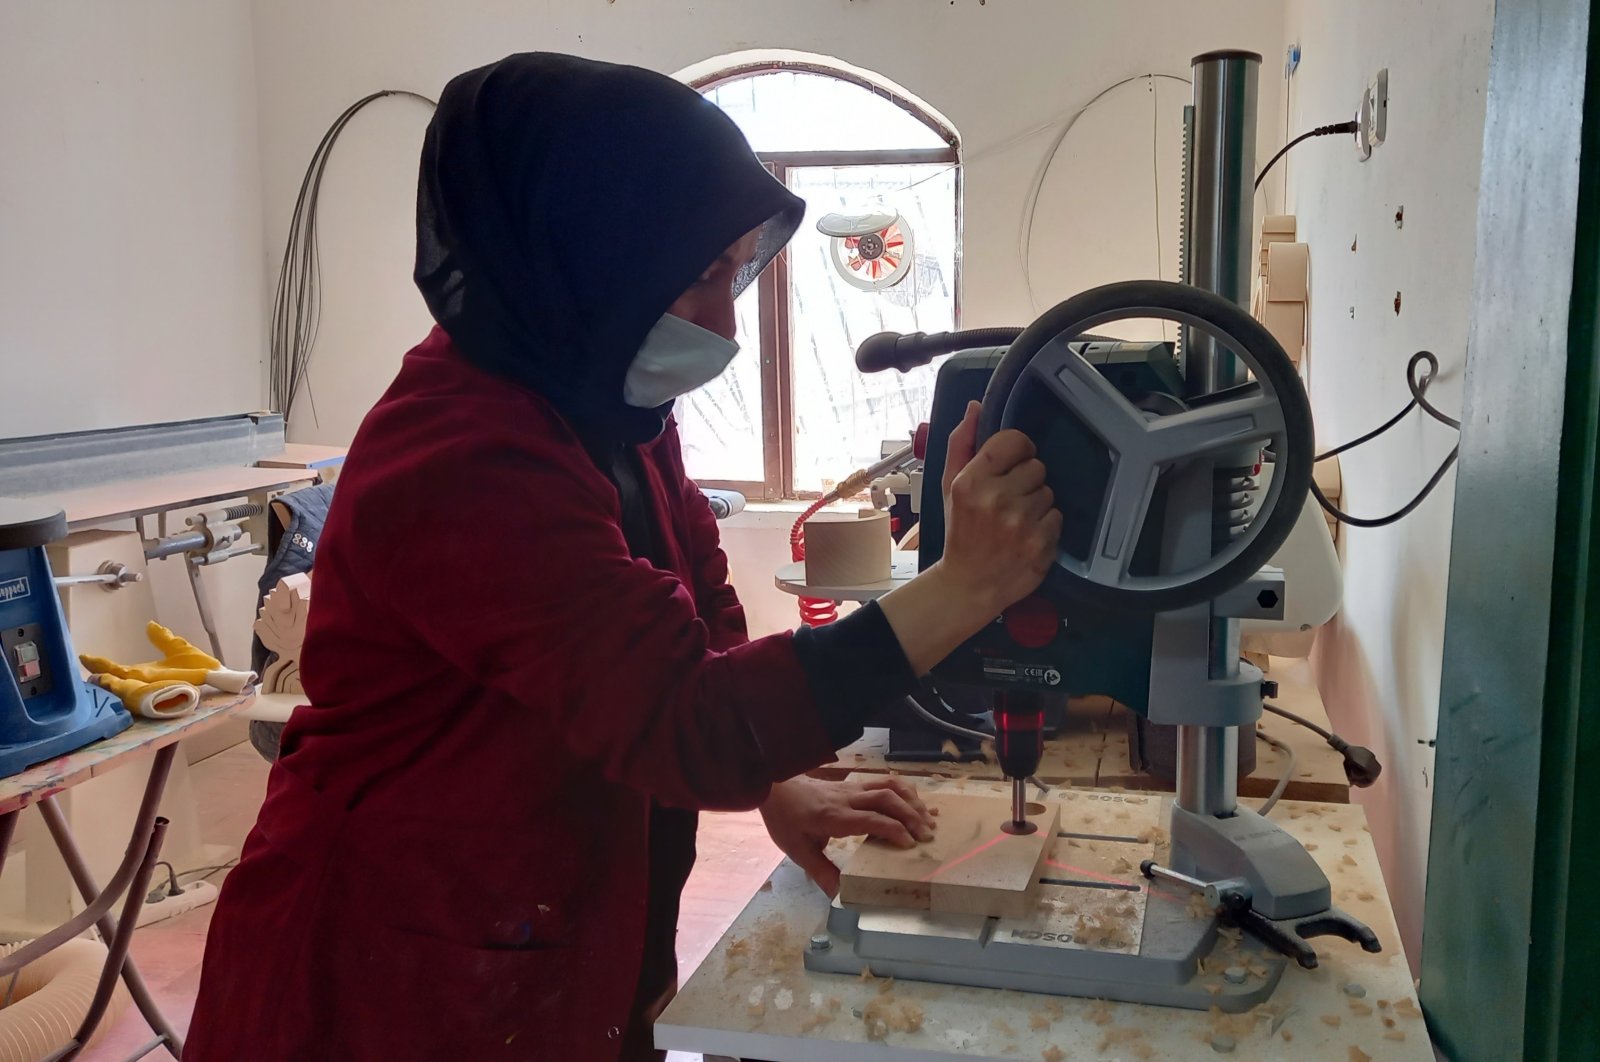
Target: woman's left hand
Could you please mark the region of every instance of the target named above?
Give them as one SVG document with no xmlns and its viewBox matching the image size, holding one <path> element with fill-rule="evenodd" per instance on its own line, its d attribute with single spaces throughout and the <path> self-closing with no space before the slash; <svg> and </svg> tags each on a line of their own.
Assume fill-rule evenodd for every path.
<svg viewBox="0 0 1600 1062">
<path fill-rule="evenodd" d="M 825 848 L 830 838 L 867 835 L 907 848 L 932 839 L 935 820 L 918 795 L 915 786 L 898 777 L 888 776 L 866 780 L 826 781 L 800 776 L 775 785 L 760 811 L 770 836 L 782 851 L 797 863 L 831 898 L 839 889 L 839 870 L 826 855 Z"/>
</svg>

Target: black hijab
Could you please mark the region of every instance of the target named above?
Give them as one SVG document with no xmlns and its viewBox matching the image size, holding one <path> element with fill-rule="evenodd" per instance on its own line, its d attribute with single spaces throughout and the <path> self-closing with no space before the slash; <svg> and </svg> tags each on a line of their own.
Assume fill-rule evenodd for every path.
<svg viewBox="0 0 1600 1062">
<path fill-rule="evenodd" d="M 671 405 L 645 411 L 624 405 L 625 374 L 651 326 L 729 246 L 753 229 L 762 228 L 758 249 L 734 285 L 741 292 L 791 237 L 803 216 L 803 203 L 767 173 L 734 123 L 698 92 L 660 73 L 557 54 L 526 52 L 457 76 L 446 86 L 425 137 L 419 182 L 415 279 L 434 317 L 466 358 L 481 368 L 528 386 L 550 401 L 586 439 L 626 444 L 647 441 L 659 434 Z"/>
</svg>

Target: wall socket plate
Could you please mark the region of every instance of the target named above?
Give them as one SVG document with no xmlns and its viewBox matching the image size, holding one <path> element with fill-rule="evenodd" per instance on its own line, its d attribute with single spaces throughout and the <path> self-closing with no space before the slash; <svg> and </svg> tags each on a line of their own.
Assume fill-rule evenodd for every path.
<svg viewBox="0 0 1600 1062">
<path fill-rule="evenodd" d="M 1383 143 L 1387 135 L 1388 89 L 1388 69 L 1380 69 L 1364 90 L 1356 117 L 1358 126 L 1355 137 L 1358 156 L 1363 162 L 1370 157 L 1374 148 Z"/>
</svg>

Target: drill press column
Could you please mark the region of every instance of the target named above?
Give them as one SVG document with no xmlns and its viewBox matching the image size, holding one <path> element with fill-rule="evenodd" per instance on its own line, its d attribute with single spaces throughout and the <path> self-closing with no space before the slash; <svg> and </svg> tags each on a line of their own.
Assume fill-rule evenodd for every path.
<svg viewBox="0 0 1600 1062">
<path fill-rule="evenodd" d="M 1188 283 L 1217 293 L 1248 310 L 1250 300 L 1253 194 L 1259 54 L 1240 51 L 1220 51 L 1197 56 L 1192 63 L 1194 98 L 1187 120 L 1185 222 L 1182 273 Z M 1179 806 L 1196 814 L 1227 815 L 1236 807 L 1239 729 L 1235 728 L 1179 726 L 1177 740 L 1177 799 Z M 1186 328 L 1183 343 L 1183 371 L 1190 399 L 1243 383 L 1247 374 L 1239 359 L 1199 329 Z M 1223 618 L 1210 622 L 1210 677 L 1224 680 L 1238 675 L 1238 621 Z"/>
</svg>

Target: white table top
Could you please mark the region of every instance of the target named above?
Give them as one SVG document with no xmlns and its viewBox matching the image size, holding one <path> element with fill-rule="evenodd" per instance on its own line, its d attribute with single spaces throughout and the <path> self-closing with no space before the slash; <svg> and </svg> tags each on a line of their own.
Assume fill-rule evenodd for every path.
<svg viewBox="0 0 1600 1062">
<path fill-rule="evenodd" d="M 910 581 L 918 572 L 918 555 L 916 551 L 896 551 L 891 556 L 891 579 L 887 581 L 848 587 L 811 586 L 806 583 L 804 562 L 791 563 L 778 569 L 774 582 L 779 590 L 795 595 L 834 601 L 871 601 Z"/>
<path fill-rule="evenodd" d="M 987 1060 L 1094 1060 L 1110 1062 L 1213 1058 L 1213 1016 L 1204 1012 L 903 981 L 888 982 L 806 971 L 800 949 L 824 919 L 828 901 L 787 859 L 756 894 L 655 1025 L 659 1048 L 788 1062 Z M 1307 1062 L 1433 1062 L 1432 1054 L 1361 807 L 1283 801 L 1272 816 L 1305 842 L 1315 837 L 1313 853 L 1333 883 L 1336 904 L 1373 927 L 1387 950 L 1374 956 L 1340 940 L 1318 939 L 1322 965 L 1313 972 L 1291 966 L 1267 1008 L 1289 1008 L 1276 1035 L 1265 1020 L 1238 1037 L 1232 1059 Z M 862 1012 L 888 992 L 898 1013 L 915 1015 L 921 1027 L 891 1031 L 881 1040 L 870 1040 Z M 1366 996 L 1353 1000 L 1343 989 L 1350 981 L 1362 985 Z"/>
</svg>

